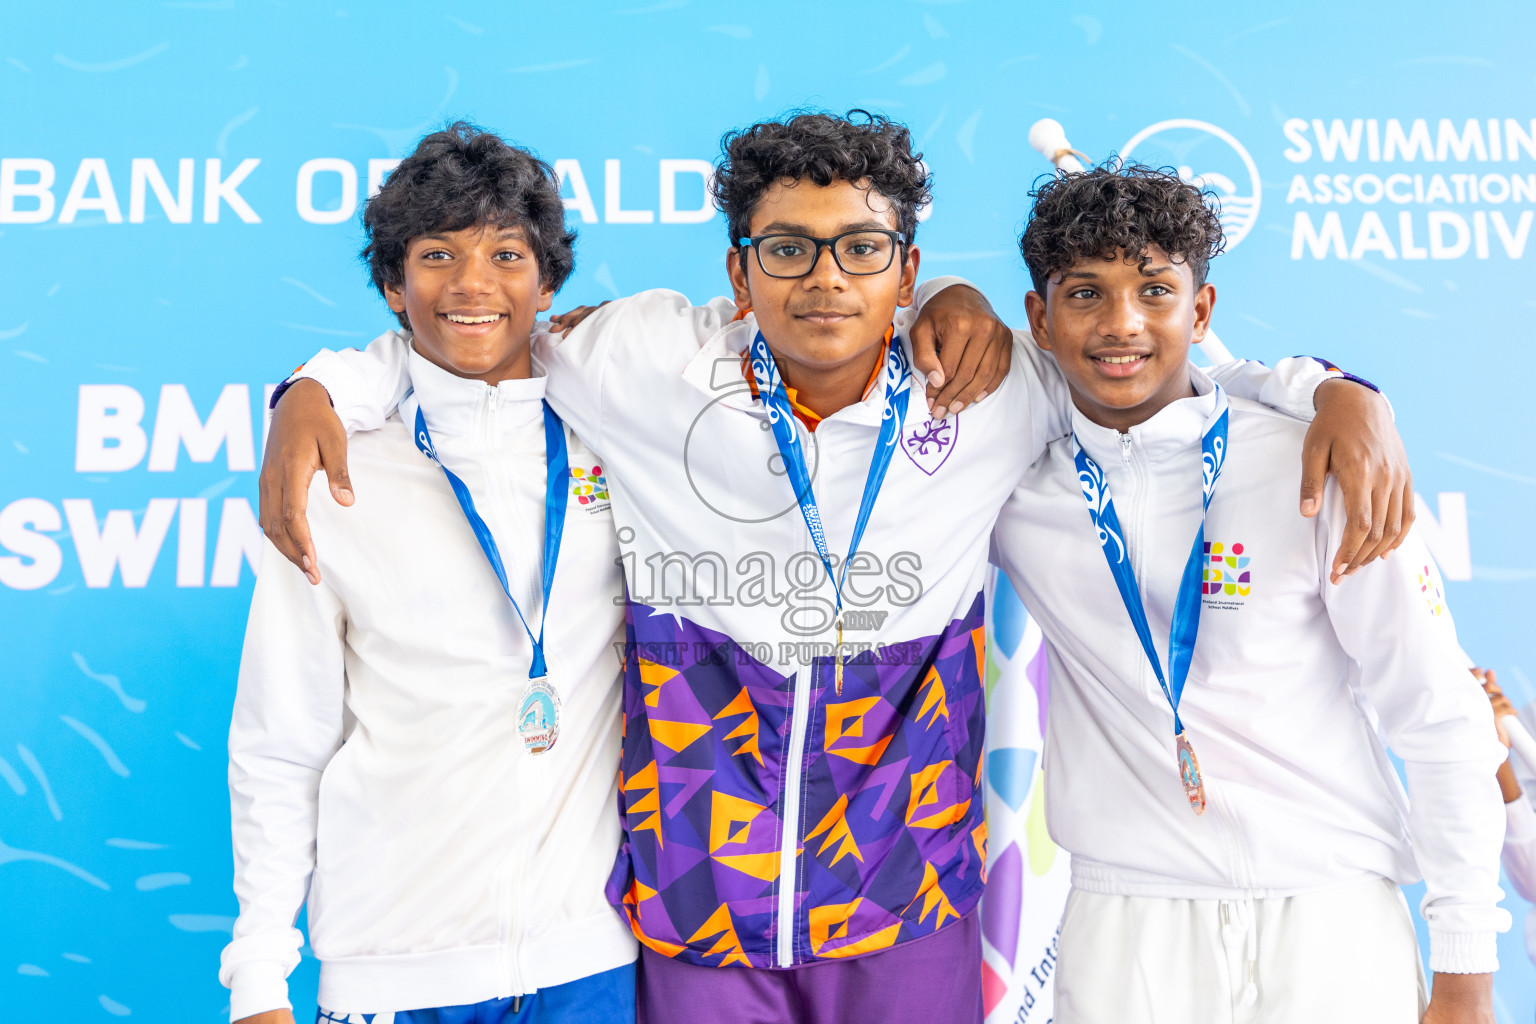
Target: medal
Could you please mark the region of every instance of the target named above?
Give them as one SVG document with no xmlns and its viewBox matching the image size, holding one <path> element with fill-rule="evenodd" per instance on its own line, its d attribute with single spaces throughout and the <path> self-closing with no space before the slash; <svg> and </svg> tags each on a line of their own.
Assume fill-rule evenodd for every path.
<svg viewBox="0 0 1536 1024">
<path fill-rule="evenodd" d="M 833 659 L 834 691 L 839 698 L 842 694 L 844 661 L 842 588 L 850 561 L 857 552 L 873 508 L 884 481 L 908 407 L 911 383 L 906 353 L 892 331 L 887 333 L 884 378 L 885 399 L 882 418 L 847 556 L 843 561 L 841 576 L 834 572 L 819 509 L 795 424 L 794 414 L 774 358 L 760 331 L 752 340 L 750 365 L 758 395 L 769 415 L 769 422 L 789 480 L 820 559 L 833 586 L 836 599 L 837 644 Z"/>
<path fill-rule="evenodd" d="M 569 498 L 569 465 L 563 425 L 546 401 L 542 403 L 545 433 L 546 477 L 545 528 L 540 629 L 535 637 L 511 591 L 496 541 L 477 509 L 464 481 L 440 462 L 419 403 L 411 391 L 401 402 L 402 413 L 409 415 L 409 405 L 414 405 L 415 441 L 419 449 L 443 470 L 463 512 L 532 646 L 529 674 L 518 705 L 517 731 L 530 754 L 540 754 L 553 748 L 559 736 L 560 701 L 557 691 L 548 681 L 543 639 Z"/>
<path fill-rule="evenodd" d="M 1181 731 L 1176 738 L 1176 749 L 1180 775 L 1186 797 L 1192 810 L 1198 815 L 1203 813 L 1206 807 L 1206 797 L 1197 757 L 1188 739 L 1187 732 Z"/>
<path fill-rule="evenodd" d="M 518 731 L 526 749 L 531 753 L 538 754 L 548 750 L 554 746 L 559 735 L 560 700 L 557 692 L 545 677 L 531 678 L 523 691 L 519 705 L 518 722 Z"/>
<path fill-rule="evenodd" d="M 835 657 L 834 679 L 836 696 L 840 697 L 842 693 L 844 659 L 843 654 L 843 619 L 840 613 L 836 621 L 837 635 L 837 645 Z"/>
<path fill-rule="evenodd" d="M 1103 469 L 1085 452 L 1074 433 L 1073 438 L 1075 464 L 1088 511 L 1123 602 L 1159 684 L 1173 712 L 1178 772 L 1187 801 L 1194 814 L 1202 815 L 1208 803 L 1200 767 L 1178 710 L 1198 634 L 1201 605 L 1201 588 L 1204 559 L 1204 522 L 1226 454 L 1229 419 L 1227 397 L 1219 384 L 1214 386 L 1214 408 L 1202 434 L 1202 518 L 1181 578 L 1170 628 L 1167 677 L 1153 643 L 1147 618 Z"/>
</svg>

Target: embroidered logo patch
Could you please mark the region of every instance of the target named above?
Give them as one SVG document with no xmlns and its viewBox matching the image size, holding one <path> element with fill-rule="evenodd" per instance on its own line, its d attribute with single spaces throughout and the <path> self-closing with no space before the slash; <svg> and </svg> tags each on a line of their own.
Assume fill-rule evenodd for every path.
<svg viewBox="0 0 1536 1024">
<path fill-rule="evenodd" d="M 1204 546 L 1206 559 L 1203 571 L 1202 593 L 1211 598 L 1232 598 L 1241 599 L 1249 596 L 1251 588 L 1250 560 L 1242 543 L 1229 543 L 1207 541 Z"/>
<path fill-rule="evenodd" d="M 902 448 L 917 467 L 931 477 L 945 462 L 954 448 L 958 433 L 959 418 L 952 416 L 942 421 L 926 420 L 920 425 L 908 430 L 901 435 Z"/>
<path fill-rule="evenodd" d="M 609 495 L 606 478 L 600 465 L 588 467 L 574 465 L 569 468 L 572 478 L 570 495 L 582 506 L 593 512 L 601 511 L 609 506 Z"/>
<path fill-rule="evenodd" d="M 1444 615 L 1446 610 L 1443 599 L 1443 595 L 1436 575 L 1428 565 L 1424 565 L 1418 572 L 1418 583 L 1431 615 L 1438 617 Z"/>
</svg>

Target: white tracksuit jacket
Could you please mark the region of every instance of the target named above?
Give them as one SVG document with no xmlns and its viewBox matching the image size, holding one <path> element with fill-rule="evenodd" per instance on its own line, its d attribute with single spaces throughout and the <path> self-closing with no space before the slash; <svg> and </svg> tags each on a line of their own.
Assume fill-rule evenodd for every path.
<svg viewBox="0 0 1536 1024">
<path fill-rule="evenodd" d="M 641 941 L 662 954 L 709 966 L 787 967 L 872 952 L 930 933 L 973 910 L 980 896 L 986 830 L 977 789 L 983 741 L 981 608 L 989 538 L 998 512 L 1026 469 L 1067 426 L 1070 398 L 1056 365 L 1019 332 L 1011 372 L 993 396 L 940 425 L 930 422 L 917 379 L 900 440 L 847 585 L 855 620 L 846 639 L 865 651 L 849 661 L 846 694 L 833 686 L 831 590 L 783 472 L 765 413 L 743 379 L 742 356 L 757 327 L 724 299 L 696 308 L 676 292 L 650 291 L 607 304 L 565 337 L 536 334 L 554 407 L 605 460 L 631 605 L 628 635 L 637 647 L 626 674 L 624 759 L 621 802 L 626 834 L 608 891 Z M 883 390 L 877 385 L 866 398 L 801 431 L 833 555 L 844 558 L 882 416 Z M 375 428 L 402 395 L 406 339 L 391 332 L 361 352 L 321 353 L 302 372 L 324 384 L 348 429 Z M 1222 367 L 1224 385 L 1311 418 L 1314 389 L 1329 373 L 1309 358 L 1269 370 L 1255 363 Z M 904 344 L 916 307 L 896 312 L 895 332 Z M 939 279 L 918 289 L 918 304 L 955 280 Z"/>
<path fill-rule="evenodd" d="M 397 416 L 350 445 L 355 506 L 336 506 L 318 476 L 307 507 L 324 582 L 313 587 L 268 544 L 253 597 L 230 736 L 230 772 L 239 917 L 222 959 L 221 980 L 232 988 L 231 1019 L 286 1005 L 286 975 L 299 961 L 301 936 L 293 923 L 307 896 L 311 945 L 321 961 L 320 1001 L 337 1012 L 372 1012 L 470 1003 L 535 991 L 629 963 L 637 946 L 602 894 L 621 835 L 614 809 L 619 745 L 619 657 L 623 611 L 613 524 L 598 460 L 567 430 L 572 487 L 545 636 L 549 675 L 564 705 L 556 747 L 536 757 L 522 747 L 515 721 L 532 649 L 441 470 L 420 453 Z M 514 593 L 535 631 L 539 621 L 545 493 L 543 376 L 491 385 L 452 375 L 412 353 L 407 367 L 442 461 L 465 481 L 500 548 Z"/>
<path fill-rule="evenodd" d="M 1379 876 L 1403 883 L 1425 878 L 1432 970 L 1473 974 L 1496 969 L 1495 934 L 1509 925 L 1499 903 L 1498 864 L 1504 817 L 1494 774 L 1505 753 L 1495 737 L 1489 702 L 1464 666 L 1436 568 L 1414 533 L 1394 554 L 1333 586 L 1327 574 L 1345 523 L 1341 495 L 1330 479 L 1320 515 L 1304 520 L 1295 509 L 1304 424 L 1233 396 L 1228 451 L 1204 531 L 1211 551 L 1198 638 L 1180 711 L 1204 776 L 1209 808 L 1197 818 L 1186 802 L 1177 771 L 1171 712 L 1137 639 L 1090 521 L 1068 438 L 1058 440 L 1027 473 L 997 522 L 995 552 L 1050 645 L 1051 703 L 1044 756 L 1048 823 L 1054 839 L 1072 854 L 1074 887 L 1095 893 L 1197 899 L 1284 897 Z M 1198 397 L 1180 400 L 1123 435 L 1074 412 L 1072 425 L 1085 450 L 1104 469 L 1140 586 L 1153 638 L 1166 667 L 1170 614 L 1201 510 L 1201 431 L 1215 399 L 1208 377 L 1193 371 Z M 1405 761 L 1411 804 L 1405 798 L 1383 744 Z"/>
</svg>

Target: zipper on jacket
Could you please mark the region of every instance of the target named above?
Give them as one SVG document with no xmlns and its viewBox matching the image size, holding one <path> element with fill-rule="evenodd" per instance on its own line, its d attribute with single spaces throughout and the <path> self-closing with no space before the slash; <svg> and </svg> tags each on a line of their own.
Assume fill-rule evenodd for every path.
<svg viewBox="0 0 1536 1024">
<path fill-rule="evenodd" d="M 520 968 L 520 954 L 524 930 L 522 926 L 525 907 L 523 888 L 526 872 L 523 863 L 528 837 L 524 836 L 521 840 L 513 844 L 502 910 L 505 929 L 505 942 L 503 953 L 506 964 L 506 988 L 514 996 L 525 994 L 525 985 Z"/>
<path fill-rule="evenodd" d="M 808 670 L 795 672 L 788 756 L 783 781 L 780 860 L 775 961 L 779 968 L 794 966 L 795 902 L 797 889 L 802 777 L 804 766 L 804 750 L 807 740 L 811 692 L 814 686 L 816 667 L 814 660 Z M 826 451 L 822 450 L 822 473 L 827 474 Z M 804 430 L 797 422 L 796 430 Z"/>
<path fill-rule="evenodd" d="M 500 394 L 496 387 L 488 385 L 482 439 L 482 466 L 490 493 L 494 497 L 493 508 L 506 516 L 509 559 L 506 566 L 510 582 L 518 581 L 524 584 L 521 589 L 526 595 L 528 574 L 542 570 L 537 551 L 530 544 L 541 542 L 542 532 L 533 543 L 528 539 L 534 536 L 519 508 L 517 491 L 508 483 L 505 466 L 494 454 L 502 447 L 499 436 Z M 505 932 L 506 985 L 509 992 L 520 1001 L 528 993 L 521 962 L 527 912 L 526 880 L 530 838 L 526 835 L 513 845 L 509 862 L 509 875 L 502 909 Z M 537 765 L 523 765 L 520 775 L 537 770 Z M 520 688 L 522 680 L 514 680 L 513 685 Z M 538 793 L 537 786 L 526 788 Z M 540 623 L 530 622 L 536 630 Z"/>
<path fill-rule="evenodd" d="M 811 692 L 814 686 L 816 668 L 814 660 L 810 668 L 795 673 L 788 755 L 783 782 L 783 804 L 776 939 L 776 962 L 778 967 L 785 968 L 794 966 L 795 899 L 798 873 L 798 842 L 801 812 L 801 778 L 804 768 L 804 750 L 807 740 Z"/>
<path fill-rule="evenodd" d="M 532 530 L 527 519 L 522 515 L 517 492 L 508 482 L 504 463 L 493 455 L 504 447 L 499 436 L 500 403 L 497 388 L 489 386 L 484 437 L 484 466 L 487 482 L 496 500 L 493 507 L 504 512 L 508 524 L 507 538 L 513 542 L 507 547 L 516 554 L 505 567 L 514 586 L 514 593 L 529 594 L 536 594 L 534 607 L 524 604 L 524 614 L 529 616 L 528 625 L 537 633 L 543 620 L 535 619 L 533 610 L 542 596 L 541 578 L 543 530 Z"/>
<path fill-rule="evenodd" d="M 1131 434 L 1119 433 L 1122 465 L 1126 467 L 1122 479 L 1126 485 L 1118 489 L 1121 523 L 1128 557 L 1144 602 L 1148 600 L 1149 594 L 1141 583 L 1146 568 L 1147 534 L 1147 483 L 1141 462 L 1137 459 Z M 1142 653 L 1138 658 L 1138 669 L 1134 677 L 1139 687 L 1149 700 L 1160 706 L 1167 707 L 1166 698 L 1157 682 L 1146 655 Z M 1166 650 L 1159 654 L 1166 660 Z"/>
<path fill-rule="evenodd" d="M 776 964 L 783 969 L 794 965 L 794 945 L 795 894 L 797 890 L 798 850 L 801 786 L 811 691 L 813 687 L 815 668 L 814 663 L 807 672 L 797 672 L 795 678 L 789 756 L 784 779 L 784 795 L 780 857 Z"/>
</svg>

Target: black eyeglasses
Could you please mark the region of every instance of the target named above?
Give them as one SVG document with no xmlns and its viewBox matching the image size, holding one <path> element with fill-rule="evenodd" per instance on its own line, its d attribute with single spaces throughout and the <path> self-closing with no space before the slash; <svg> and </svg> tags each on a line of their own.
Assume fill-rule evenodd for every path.
<svg viewBox="0 0 1536 1024">
<path fill-rule="evenodd" d="M 795 234 L 775 234 L 740 238 L 738 246 L 755 250 L 760 268 L 769 277 L 788 279 L 799 278 L 811 274 L 823 246 L 829 248 L 838 266 L 846 274 L 860 276 L 882 273 L 890 267 L 898 250 L 906 245 L 905 236 L 899 231 L 867 229 L 847 232 L 828 239 Z"/>
</svg>

